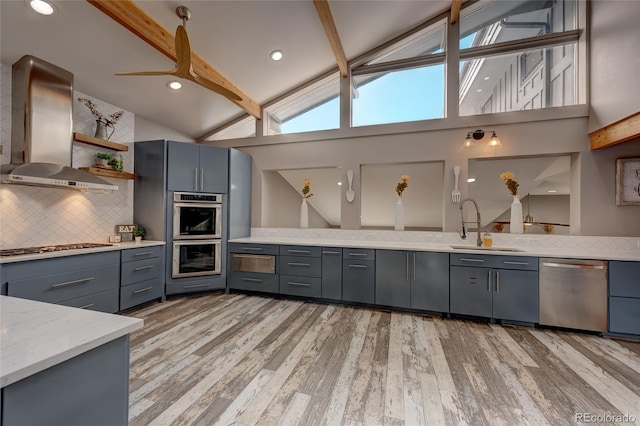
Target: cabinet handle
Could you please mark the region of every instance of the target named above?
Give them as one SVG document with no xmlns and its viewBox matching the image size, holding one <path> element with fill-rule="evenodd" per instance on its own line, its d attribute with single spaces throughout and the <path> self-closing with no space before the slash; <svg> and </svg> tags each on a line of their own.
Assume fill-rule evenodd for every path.
<svg viewBox="0 0 640 426">
<path fill-rule="evenodd" d="M 310 287 L 311 285 L 312 284 L 297 282 L 293 282 L 289 281 L 288 283 L 289 285 L 305 287 Z"/>
<path fill-rule="evenodd" d="M 503 261 L 503 264 L 514 265 L 529 265 L 529 262 L 525 262 L 509 261 Z"/>
<path fill-rule="evenodd" d="M 288 253 L 296 253 L 309 254 L 312 252 L 308 250 L 290 249 L 289 248 Z"/>
<path fill-rule="evenodd" d="M 365 256 L 365 257 L 369 254 L 365 253 L 353 253 L 351 252 L 347 254 L 350 256 Z"/>
<path fill-rule="evenodd" d="M 249 278 L 243 277 L 242 280 L 248 282 L 263 282 L 263 280 L 261 279 L 253 278 Z"/>
<path fill-rule="evenodd" d="M 196 284 L 192 285 L 185 285 L 184 288 L 186 289 L 190 288 L 207 287 L 211 285 L 209 284 Z"/>
<path fill-rule="evenodd" d="M 416 255 L 417 254 L 413 253 L 413 279 L 415 282 L 416 278 Z"/>
<path fill-rule="evenodd" d="M 261 251 L 264 249 L 260 247 L 241 247 L 241 250 L 250 251 Z"/>
<path fill-rule="evenodd" d="M 499 293 L 500 277 L 498 270 L 496 273 L 496 293 Z"/>
<path fill-rule="evenodd" d="M 462 261 L 473 262 L 479 263 L 483 263 L 485 261 L 481 259 L 467 258 L 461 258 L 458 260 Z"/>
<path fill-rule="evenodd" d="M 406 279 L 408 282 L 409 278 L 409 255 L 410 254 L 406 253 Z"/>
<path fill-rule="evenodd" d="M 134 271 L 139 271 L 153 268 L 155 266 L 153 265 L 147 265 L 149 266 L 138 267 L 134 268 Z"/>
<path fill-rule="evenodd" d="M 153 289 L 153 287 L 148 287 L 138 290 L 134 291 L 133 294 L 137 294 L 145 292 Z"/>
<path fill-rule="evenodd" d="M 491 270 L 489 270 L 488 273 L 488 281 L 487 288 L 488 292 L 491 292 Z"/>
<path fill-rule="evenodd" d="M 94 306 L 96 304 L 92 303 L 88 303 L 90 304 L 84 305 L 79 307 L 79 309 L 87 309 Z"/>
<path fill-rule="evenodd" d="M 198 188 L 198 168 L 195 168 L 195 175 L 194 184 L 194 188 L 197 192 Z"/>
<path fill-rule="evenodd" d="M 365 265 L 351 264 L 347 265 L 352 268 L 358 268 L 365 269 L 368 267 Z"/>
<path fill-rule="evenodd" d="M 293 266 L 301 266 L 308 267 L 312 265 L 308 263 L 292 262 L 288 262 L 288 265 Z"/>
<path fill-rule="evenodd" d="M 63 287 L 71 285 L 79 284 L 91 281 L 95 279 L 95 277 L 87 277 L 89 278 L 85 278 L 66 282 L 54 284 L 50 287 L 55 288 Z"/>
<path fill-rule="evenodd" d="M 323 254 L 335 255 L 339 255 L 341 253 L 337 251 L 323 251 Z"/>
<path fill-rule="evenodd" d="M 133 255 L 135 256 L 144 256 L 151 255 L 154 253 L 152 252 L 143 252 L 141 253 L 137 253 Z"/>
<path fill-rule="evenodd" d="M 204 189 L 204 168 L 201 168 L 200 179 L 200 190 L 203 191 Z"/>
</svg>

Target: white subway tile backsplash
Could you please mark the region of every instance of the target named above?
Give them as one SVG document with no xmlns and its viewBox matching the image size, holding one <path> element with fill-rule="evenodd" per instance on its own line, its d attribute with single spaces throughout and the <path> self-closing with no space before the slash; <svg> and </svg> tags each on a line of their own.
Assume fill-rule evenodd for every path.
<svg viewBox="0 0 640 426">
<path fill-rule="evenodd" d="M 133 223 L 133 180 L 105 178 L 120 189 L 110 194 L 85 193 L 62 189 L 11 185 L 3 184 L 0 189 L 0 247 L 7 248 L 83 242 L 107 242 L 109 235 L 113 234 L 116 224 Z M 118 152 L 80 143 L 73 143 L 72 166 L 76 168 L 95 165 L 95 154 L 99 151 L 122 155 L 124 170 L 133 171 L 134 114 L 126 111 L 117 123 L 111 140 L 128 145 L 130 149 L 126 152 Z M 0 113 L 0 142 L 3 146 L 2 164 L 10 163 L 11 131 L 11 67 L 2 63 L 0 71 Z M 96 123 L 95 119 L 86 106 L 77 101 L 78 97 L 88 98 L 95 102 L 99 111 L 107 116 L 121 109 L 76 91 L 74 95 L 73 126 L 74 131 L 90 135 L 94 135 Z"/>
</svg>

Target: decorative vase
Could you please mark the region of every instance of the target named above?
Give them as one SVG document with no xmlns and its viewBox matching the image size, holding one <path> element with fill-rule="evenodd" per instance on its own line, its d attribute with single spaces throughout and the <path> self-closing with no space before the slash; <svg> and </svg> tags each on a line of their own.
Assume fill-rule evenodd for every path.
<svg viewBox="0 0 640 426">
<path fill-rule="evenodd" d="M 300 228 L 307 228 L 309 227 L 309 223 L 308 208 L 307 199 L 303 197 L 302 200 L 300 211 Z"/>
<path fill-rule="evenodd" d="M 404 213 L 402 199 L 401 197 L 397 197 L 397 199 L 395 207 L 395 212 L 394 229 L 398 231 L 400 231 L 404 230 Z"/>
<path fill-rule="evenodd" d="M 514 195 L 513 201 L 511 205 L 510 226 L 510 233 L 519 234 L 523 234 L 523 227 L 522 204 L 521 204 L 518 196 Z"/>
<path fill-rule="evenodd" d="M 107 123 L 106 123 L 100 119 L 98 119 L 97 121 L 96 119 L 97 127 L 96 125 L 95 137 L 107 140 L 112 136 L 115 130 L 115 127 L 111 126 L 111 132 L 108 132 L 107 125 Z"/>
</svg>

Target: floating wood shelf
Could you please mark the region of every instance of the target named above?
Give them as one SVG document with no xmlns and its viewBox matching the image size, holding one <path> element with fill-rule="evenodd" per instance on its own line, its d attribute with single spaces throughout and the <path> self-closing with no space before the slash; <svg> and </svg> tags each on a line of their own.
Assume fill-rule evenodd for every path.
<svg viewBox="0 0 640 426">
<path fill-rule="evenodd" d="M 136 179 L 139 177 L 132 173 L 124 171 L 120 172 L 113 170 L 95 167 L 80 167 L 80 169 L 92 174 L 99 176 L 115 178 L 124 179 Z"/>
<path fill-rule="evenodd" d="M 74 141 L 104 148 L 106 148 L 118 151 L 128 151 L 129 147 L 126 145 L 91 136 L 76 132 L 73 132 L 73 139 Z"/>
</svg>

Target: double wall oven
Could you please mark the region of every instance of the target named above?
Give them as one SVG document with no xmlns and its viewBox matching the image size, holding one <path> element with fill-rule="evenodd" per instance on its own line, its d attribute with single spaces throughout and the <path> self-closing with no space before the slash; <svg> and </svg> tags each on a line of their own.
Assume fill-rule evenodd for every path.
<svg viewBox="0 0 640 426">
<path fill-rule="evenodd" d="M 222 195 L 216 194 L 173 192 L 173 249 L 172 278 L 194 277 L 221 274 L 222 206 Z"/>
</svg>

